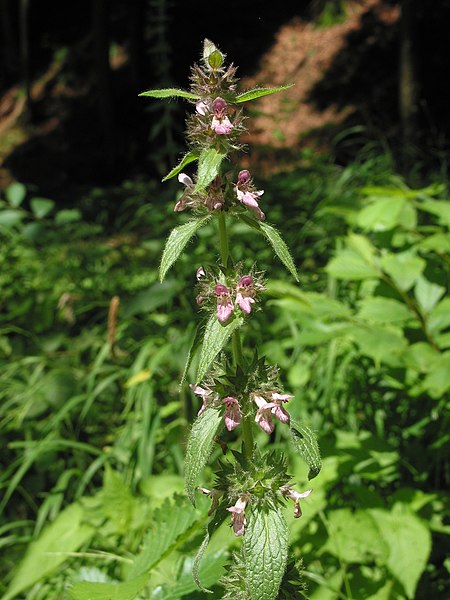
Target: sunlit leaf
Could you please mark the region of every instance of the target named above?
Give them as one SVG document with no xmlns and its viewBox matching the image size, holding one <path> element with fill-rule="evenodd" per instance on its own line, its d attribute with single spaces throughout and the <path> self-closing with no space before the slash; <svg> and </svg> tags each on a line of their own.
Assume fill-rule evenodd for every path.
<svg viewBox="0 0 450 600">
<path fill-rule="evenodd" d="M 176 88 L 166 88 L 164 89 L 148 90 L 139 94 L 139 96 L 158 98 L 179 97 L 192 100 L 196 100 L 201 99 L 199 95 L 192 93 L 188 91 Z"/>
</svg>

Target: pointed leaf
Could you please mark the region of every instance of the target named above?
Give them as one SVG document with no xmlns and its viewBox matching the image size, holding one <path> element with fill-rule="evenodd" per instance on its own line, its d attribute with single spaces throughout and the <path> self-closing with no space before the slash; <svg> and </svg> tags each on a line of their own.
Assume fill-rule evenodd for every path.
<svg viewBox="0 0 450 600">
<path fill-rule="evenodd" d="M 321 469 L 322 464 L 319 447 L 314 433 L 305 425 L 297 423 L 291 419 L 290 427 L 291 429 L 292 441 L 295 448 L 309 467 L 308 479 L 312 479 L 318 475 Z"/>
<path fill-rule="evenodd" d="M 290 84 L 272 88 L 255 88 L 242 93 L 237 95 L 234 101 L 236 103 L 240 103 L 256 99 L 265 96 L 284 91 L 288 89 L 293 86 L 293 84 Z"/>
<path fill-rule="evenodd" d="M 275 600 L 286 568 L 288 552 L 288 529 L 280 508 L 276 507 L 270 510 L 253 509 L 248 516 L 248 522 L 244 536 L 244 553 L 246 572 L 246 581 L 252 600 Z"/>
<path fill-rule="evenodd" d="M 243 324 L 243 318 L 240 316 L 234 316 L 227 324 L 223 325 L 217 318 L 214 312 L 206 325 L 202 348 L 199 360 L 196 383 L 200 383 L 210 367 L 217 355 L 224 347 L 233 332 Z"/>
<path fill-rule="evenodd" d="M 209 220 L 210 216 L 208 216 L 198 219 L 192 220 L 172 230 L 167 240 L 162 256 L 159 270 L 160 280 L 162 282 L 167 272 L 176 261 L 193 235 Z"/>
<path fill-rule="evenodd" d="M 186 99 L 195 100 L 200 99 L 200 96 L 184 90 L 175 88 L 166 88 L 164 89 L 149 90 L 139 94 L 139 96 L 151 97 L 156 98 L 181 97 Z"/>
<path fill-rule="evenodd" d="M 203 151 L 202 151 L 199 157 L 197 180 L 195 191 L 202 191 L 208 186 L 219 173 L 221 164 L 227 153 L 217 151 L 215 148 L 209 148 Z"/>
<path fill-rule="evenodd" d="M 30 204 L 33 213 L 35 217 L 39 218 L 43 218 L 49 214 L 53 210 L 55 203 L 53 200 L 45 198 L 36 198 L 31 199 Z"/>
<path fill-rule="evenodd" d="M 186 361 L 182 376 L 180 383 L 180 389 L 186 380 L 187 374 L 192 362 L 192 360 L 197 350 L 201 344 L 202 338 L 202 334 L 201 330 L 199 326 L 197 326 L 194 335 L 193 339 L 188 351 L 188 355 Z"/>
<path fill-rule="evenodd" d="M 199 154 L 195 152 L 191 152 L 186 153 L 179 163 L 162 179 L 162 183 L 172 178 L 183 170 L 185 166 L 196 160 L 199 158 Z"/>
<path fill-rule="evenodd" d="M 221 423 L 222 418 L 219 410 L 214 408 L 207 408 L 195 421 L 191 430 L 188 441 L 185 459 L 185 485 L 188 496 L 193 505 L 195 505 L 195 499 L 194 494 L 198 479 L 210 456 L 212 449 L 214 438 Z"/>
<path fill-rule="evenodd" d="M 146 584 L 150 576 L 150 573 L 142 575 L 138 578 L 116 584 L 93 582 L 81 582 L 73 586 L 69 591 L 70 596 L 72 600 L 91 600 L 95 598 L 95 600 L 134 600 Z"/>
<path fill-rule="evenodd" d="M 212 593 L 212 591 L 204 587 L 204 585 L 209 585 L 208 583 L 202 584 L 200 580 L 200 571 L 204 572 L 204 565 L 200 566 L 204 554 L 209 543 L 211 537 L 214 532 L 223 522 L 229 514 L 223 506 L 220 506 L 215 512 L 213 517 L 208 525 L 205 537 L 197 553 L 193 564 L 192 575 L 195 582 L 200 590 L 207 593 Z"/>
</svg>

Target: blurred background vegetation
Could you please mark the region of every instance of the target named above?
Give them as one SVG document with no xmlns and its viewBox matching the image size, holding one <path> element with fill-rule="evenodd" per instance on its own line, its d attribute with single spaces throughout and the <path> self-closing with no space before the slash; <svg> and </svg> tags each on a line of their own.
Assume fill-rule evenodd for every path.
<svg viewBox="0 0 450 600">
<path fill-rule="evenodd" d="M 269 279 L 263 312 L 255 314 L 244 333 L 246 348 L 258 346 L 271 362 L 279 364 L 284 387 L 295 395 L 290 412 L 316 431 L 325 463 L 299 520 L 291 523 L 291 542 L 306 592 L 294 585 L 291 598 L 331 599 L 447 599 L 449 595 L 449 441 L 450 335 L 449 261 L 450 240 L 449 161 L 449 0 L 429 4 L 413 0 L 316 0 L 278 3 L 159 0 L 82 0 L 70 5 L 52 0 L 1 0 L 0 73 L 0 462 L 0 592 L 5 599 L 200 598 L 190 573 L 206 520 L 207 501 L 192 509 L 183 498 L 183 456 L 186 433 L 199 406 L 186 385 L 179 385 L 199 317 L 192 292 L 196 267 L 215 256 L 214 231 L 205 227 L 162 285 L 157 282 L 157 268 L 167 234 L 186 217 L 173 213 L 178 183 L 159 183 L 184 151 L 185 104 L 152 102 L 137 96 L 146 89 L 174 85 L 187 88 L 190 65 L 198 59 L 203 38 L 211 38 L 239 68 L 242 86 L 296 83 L 289 91 L 251 104 L 242 167 L 252 170 L 269 221 L 282 230 L 301 273 L 300 286 L 289 280 L 267 245 L 233 225 L 233 258 L 251 262 L 254 255 Z M 220 579 L 236 543 L 226 524 L 215 536 L 204 559 L 202 581 L 223 597 Z M 292 456 L 292 475 L 299 486 L 307 481 L 306 466 Z M 283 445 L 283 429 L 278 427 L 274 441 Z"/>
</svg>

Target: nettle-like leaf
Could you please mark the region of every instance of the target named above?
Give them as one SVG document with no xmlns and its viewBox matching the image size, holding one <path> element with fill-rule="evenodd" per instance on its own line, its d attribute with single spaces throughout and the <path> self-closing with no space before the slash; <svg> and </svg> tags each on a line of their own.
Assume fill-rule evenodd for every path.
<svg viewBox="0 0 450 600">
<path fill-rule="evenodd" d="M 185 154 L 178 164 L 162 179 L 162 183 L 172 178 L 177 175 L 183 170 L 185 166 L 199 159 L 199 153 L 190 151 Z"/>
<path fill-rule="evenodd" d="M 293 444 L 296 450 L 309 467 L 308 479 L 312 479 L 318 475 L 322 466 L 322 462 L 319 447 L 314 433 L 305 425 L 297 423 L 291 419 L 290 427 Z"/>
<path fill-rule="evenodd" d="M 286 568 L 288 553 L 288 529 L 280 507 L 276 507 L 269 510 L 263 510 L 259 508 L 255 508 L 249 512 L 246 530 L 243 541 L 246 573 L 246 581 L 252 600 L 275 600 Z"/>
<path fill-rule="evenodd" d="M 206 216 L 198 219 L 192 220 L 172 230 L 167 240 L 161 260 L 159 271 L 160 281 L 162 282 L 167 272 L 176 261 L 193 235 L 203 226 L 205 225 L 210 218 L 210 214 Z"/>
<path fill-rule="evenodd" d="M 209 148 L 202 151 L 198 159 L 198 166 L 197 181 L 195 191 L 202 191 L 212 182 L 219 173 L 221 164 L 227 153 L 220 152 L 214 148 Z"/>
<path fill-rule="evenodd" d="M 210 317 L 205 329 L 202 347 L 197 372 L 196 383 L 200 383 L 206 374 L 218 354 L 222 350 L 234 331 L 243 325 L 244 320 L 241 315 L 236 315 L 224 325 L 217 318 L 214 312 Z"/>
<path fill-rule="evenodd" d="M 185 484 L 187 495 L 194 506 L 195 504 L 195 498 L 194 494 L 198 479 L 209 458 L 212 451 L 213 442 L 222 420 L 222 418 L 219 410 L 215 408 L 207 408 L 195 421 L 192 427 L 188 440 L 185 461 Z"/>
<path fill-rule="evenodd" d="M 186 99 L 192 100 L 196 100 L 200 99 L 200 96 L 185 90 L 176 88 L 166 88 L 164 89 L 148 90 L 139 94 L 139 96 L 157 98 L 161 98 L 180 97 Z"/>
<path fill-rule="evenodd" d="M 208 525 L 204 539 L 198 551 L 193 564 L 192 575 L 196 584 L 201 591 L 208 593 L 213 593 L 208 589 L 204 585 L 209 585 L 202 576 L 204 569 L 204 565 L 201 566 L 202 560 L 207 547 L 214 532 L 223 522 L 229 514 L 224 506 L 220 506 L 215 512 L 211 520 Z"/>
<path fill-rule="evenodd" d="M 293 276 L 296 281 L 299 281 L 298 273 L 290 251 L 279 232 L 271 225 L 265 222 L 257 221 L 244 214 L 240 214 L 239 218 L 251 227 L 263 235 L 271 245 L 276 254 L 282 263 Z"/>
<path fill-rule="evenodd" d="M 295 84 L 289 84 L 281 86 L 272 88 L 255 88 L 242 93 L 238 94 L 234 100 L 235 103 L 241 103 L 260 98 L 265 96 L 284 91 L 288 89 Z"/>
</svg>

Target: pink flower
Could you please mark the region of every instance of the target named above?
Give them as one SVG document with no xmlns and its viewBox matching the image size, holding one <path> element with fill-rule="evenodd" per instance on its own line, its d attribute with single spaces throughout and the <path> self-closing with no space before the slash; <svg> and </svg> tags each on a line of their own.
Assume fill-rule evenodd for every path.
<svg viewBox="0 0 450 600">
<path fill-rule="evenodd" d="M 210 509 L 208 512 L 208 516 L 211 516 L 217 507 L 219 499 L 222 494 L 223 493 L 216 490 L 209 490 L 205 488 L 201 487 L 196 488 L 204 494 L 210 496 L 212 500 L 212 504 Z"/>
<path fill-rule="evenodd" d="M 205 116 L 209 111 L 210 110 L 207 102 L 203 101 L 204 100 L 199 100 L 196 104 L 196 110 L 200 115 Z"/>
<path fill-rule="evenodd" d="M 201 266 L 197 269 L 196 274 L 196 278 L 198 282 L 202 277 L 206 276 L 205 275 L 205 272 L 202 266 Z"/>
<path fill-rule="evenodd" d="M 195 384 L 190 384 L 189 388 L 190 387 L 194 393 L 195 394 L 202 398 L 203 403 L 197 414 L 199 416 L 205 411 L 208 405 L 209 399 L 209 397 L 212 392 L 213 391 L 209 389 L 205 389 L 199 386 L 193 385 Z"/>
<path fill-rule="evenodd" d="M 222 402 L 226 404 L 226 408 L 224 414 L 224 418 L 225 424 L 228 430 L 231 431 L 237 427 L 240 423 L 242 416 L 238 400 L 229 396 L 224 398 Z"/>
<path fill-rule="evenodd" d="M 232 513 L 231 524 L 232 522 L 233 529 L 236 536 L 241 536 L 245 533 L 246 519 L 244 510 L 248 501 L 247 496 L 240 496 L 235 505 L 226 509 Z"/>
<path fill-rule="evenodd" d="M 253 399 L 258 408 L 255 418 L 255 420 L 260 427 L 267 433 L 272 433 L 274 429 L 274 424 L 271 415 L 274 415 L 281 423 L 289 423 L 290 419 L 289 415 L 282 405 L 282 403 L 286 402 L 294 396 L 287 394 L 280 394 L 277 392 L 270 392 L 270 397 L 272 401 L 268 402 L 261 394 L 254 394 Z"/>
<path fill-rule="evenodd" d="M 235 187 L 237 199 L 251 210 L 251 211 L 259 220 L 264 220 L 265 216 L 259 207 L 258 200 L 264 193 L 264 190 L 255 190 L 251 178 L 250 172 L 247 170 L 241 170 L 238 175 L 238 181 Z"/>
<path fill-rule="evenodd" d="M 237 287 L 236 302 L 243 312 L 247 314 L 251 313 L 251 304 L 255 302 L 254 297 L 253 279 L 250 275 L 246 275 L 239 280 Z"/>
<path fill-rule="evenodd" d="M 174 207 L 174 211 L 177 212 L 183 211 L 186 207 L 188 203 L 186 201 L 187 197 L 195 191 L 195 186 L 192 180 L 189 176 L 184 173 L 180 173 L 177 180 L 185 186 L 185 190 L 183 194 Z"/>
<path fill-rule="evenodd" d="M 214 289 L 214 292 L 217 297 L 217 317 L 221 323 L 226 322 L 231 315 L 234 309 L 234 305 L 231 299 L 229 290 L 226 285 L 221 284 L 217 284 Z"/>
<path fill-rule="evenodd" d="M 212 102 L 212 110 L 214 115 L 212 120 L 211 127 L 215 132 L 217 134 L 222 135 L 226 135 L 230 133 L 233 127 L 232 124 L 227 116 L 227 103 L 222 98 L 218 97 Z"/>
<path fill-rule="evenodd" d="M 302 493 L 297 492 L 293 490 L 288 486 L 283 486 L 280 490 L 283 495 L 287 498 L 294 500 L 294 518 L 298 518 L 302 516 L 302 512 L 300 506 L 300 499 L 306 498 L 314 490 L 310 489 Z"/>
</svg>

